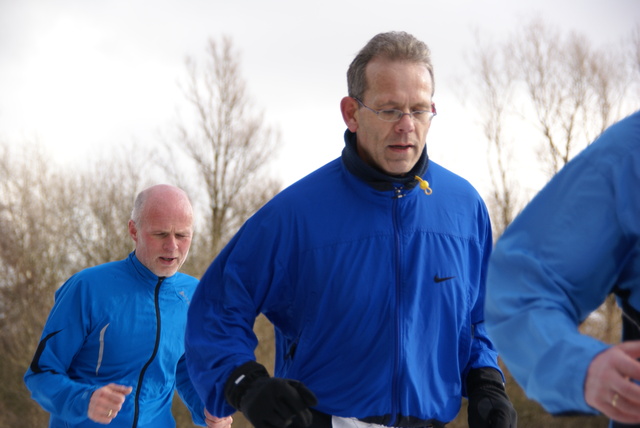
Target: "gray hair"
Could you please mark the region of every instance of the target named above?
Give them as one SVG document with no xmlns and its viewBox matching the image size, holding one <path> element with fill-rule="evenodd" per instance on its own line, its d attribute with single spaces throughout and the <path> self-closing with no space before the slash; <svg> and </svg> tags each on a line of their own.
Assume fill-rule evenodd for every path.
<svg viewBox="0 0 640 428">
<path fill-rule="evenodd" d="M 435 88 L 433 66 L 431 60 L 431 52 L 427 45 L 410 34 L 403 32 L 388 32 L 376 35 L 363 47 L 351 63 L 347 72 L 348 94 L 351 97 L 362 99 L 367 88 L 366 73 L 365 75 L 366 67 L 371 60 L 375 58 L 383 58 L 394 61 L 406 61 L 418 63 L 425 65 L 429 72 L 432 82 L 432 92 Z"/>
<path fill-rule="evenodd" d="M 137 226 L 141 226 L 141 218 L 144 207 L 144 204 L 147 200 L 149 193 L 147 188 L 139 193 L 135 199 L 133 208 L 131 214 L 131 219 Z"/>
</svg>

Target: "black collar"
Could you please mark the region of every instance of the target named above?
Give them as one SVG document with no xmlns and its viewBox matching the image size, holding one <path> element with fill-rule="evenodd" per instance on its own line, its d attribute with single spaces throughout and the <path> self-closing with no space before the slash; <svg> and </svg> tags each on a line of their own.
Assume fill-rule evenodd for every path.
<svg viewBox="0 0 640 428">
<path fill-rule="evenodd" d="M 394 184 L 399 184 L 408 189 L 415 187 L 419 182 L 414 178 L 416 175 L 422 177 L 427 170 L 429 161 L 426 148 L 426 145 L 419 159 L 412 169 L 405 176 L 391 176 L 365 163 L 360 157 L 357 152 L 356 134 L 347 129 L 344 134 L 345 146 L 342 152 L 342 160 L 348 171 L 368 184 L 377 190 L 394 190 Z"/>
</svg>

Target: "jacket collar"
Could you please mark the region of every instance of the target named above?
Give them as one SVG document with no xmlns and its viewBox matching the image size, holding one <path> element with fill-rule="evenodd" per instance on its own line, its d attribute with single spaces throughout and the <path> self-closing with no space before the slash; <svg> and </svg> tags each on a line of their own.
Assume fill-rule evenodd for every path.
<svg viewBox="0 0 640 428">
<path fill-rule="evenodd" d="M 155 284 L 159 281 L 160 277 L 155 274 L 139 261 L 135 254 L 135 251 L 132 251 L 128 257 L 129 262 L 130 262 L 137 274 L 141 276 L 143 280 L 148 281 L 151 283 Z M 176 275 L 175 274 L 169 277 L 163 277 L 163 284 L 167 284 L 171 283 Z"/>
<path fill-rule="evenodd" d="M 398 184 L 405 188 L 410 189 L 414 188 L 419 182 L 414 178 L 416 175 L 422 177 L 427 170 L 429 161 L 426 148 L 426 145 L 418 161 L 411 170 L 406 175 L 401 177 L 388 175 L 373 167 L 365 163 L 360 157 L 357 152 L 356 141 L 356 134 L 347 129 L 344 134 L 345 146 L 342 152 L 342 161 L 349 172 L 362 180 L 372 187 L 377 190 L 393 190 Z"/>
</svg>

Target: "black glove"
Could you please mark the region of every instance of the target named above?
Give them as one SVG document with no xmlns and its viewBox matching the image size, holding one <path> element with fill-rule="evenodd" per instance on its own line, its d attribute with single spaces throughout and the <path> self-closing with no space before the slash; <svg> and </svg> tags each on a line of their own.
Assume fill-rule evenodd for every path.
<svg viewBox="0 0 640 428">
<path fill-rule="evenodd" d="M 314 394 L 300 382 L 295 380 L 270 377 L 265 367 L 253 360 L 240 366 L 233 371 L 225 385 L 225 398 L 233 407 L 242 412 L 247 419 L 257 428 L 283 428 L 291 425 L 297 427 L 308 427 L 312 421 L 312 414 L 308 408 L 317 404 L 317 400 Z"/>
<path fill-rule="evenodd" d="M 470 428 L 517 428 L 517 415 L 506 393 L 501 375 L 496 369 L 490 368 L 481 368 L 472 370 L 468 374 L 466 383 L 467 387 L 468 401 L 468 422 Z"/>
</svg>

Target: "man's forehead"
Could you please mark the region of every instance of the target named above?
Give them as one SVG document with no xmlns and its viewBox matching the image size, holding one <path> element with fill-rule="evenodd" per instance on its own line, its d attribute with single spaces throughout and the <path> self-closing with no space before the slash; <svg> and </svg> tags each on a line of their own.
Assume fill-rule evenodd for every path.
<svg viewBox="0 0 640 428">
<path fill-rule="evenodd" d="M 150 218 L 143 222 L 143 227 L 153 232 L 189 232 L 193 230 L 193 222 L 191 219 L 187 218 L 180 220 L 164 218 Z"/>
</svg>

